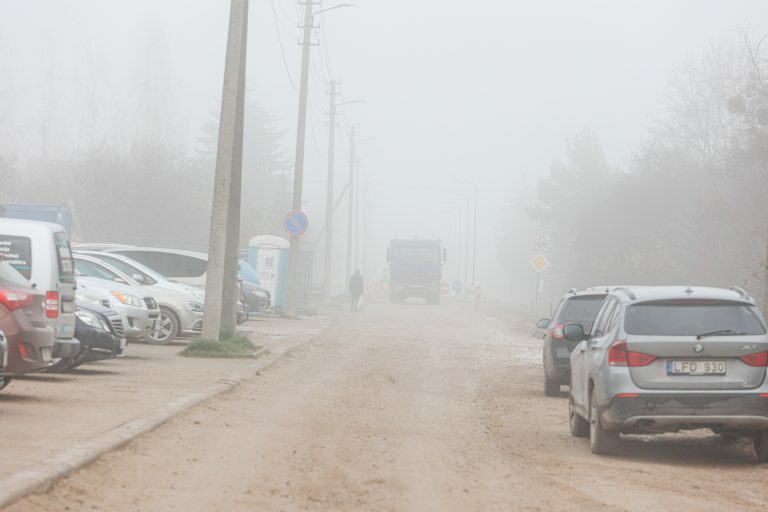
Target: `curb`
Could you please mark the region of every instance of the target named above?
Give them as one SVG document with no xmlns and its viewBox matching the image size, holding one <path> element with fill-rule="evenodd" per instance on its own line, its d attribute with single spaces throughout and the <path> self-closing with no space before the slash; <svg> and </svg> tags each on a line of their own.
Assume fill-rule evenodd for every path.
<svg viewBox="0 0 768 512">
<path fill-rule="evenodd" d="M 201 391 L 177 398 L 166 404 L 149 415 L 134 419 L 88 441 L 76 444 L 70 448 L 56 454 L 44 463 L 37 466 L 21 470 L 0 480 L 0 509 L 30 494 L 48 490 L 52 484 L 91 463 L 103 455 L 127 444 L 140 436 L 157 428 L 179 414 L 215 396 L 231 391 L 246 379 L 255 375 L 260 371 L 270 366 L 287 354 L 291 350 L 277 353 L 274 358 L 264 361 L 257 361 L 247 365 L 243 371 L 233 377 L 220 379 L 214 384 Z M 263 348 L 255 353 L 256 357 L 269 353 L 268 349 Z"/>
</svg>

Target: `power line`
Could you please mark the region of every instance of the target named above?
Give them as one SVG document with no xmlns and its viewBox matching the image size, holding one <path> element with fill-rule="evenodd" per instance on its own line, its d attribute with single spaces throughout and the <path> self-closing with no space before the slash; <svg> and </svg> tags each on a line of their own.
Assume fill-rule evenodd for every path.
<svg viewBox="0 0 768 512">
<path fill-rule="evenodd" d="M 285 53 L 283 45 L 279 27 L 277 13 L 275 7 L 275 1 L 271 0 L 271 5 L 272 9 L 275 28 L 284 67 L 286 73 L 290 83 L 294 90 L 298 93 L 298 88 L 295 83 L 292 76 L 291 76 Z"/>
</svg>

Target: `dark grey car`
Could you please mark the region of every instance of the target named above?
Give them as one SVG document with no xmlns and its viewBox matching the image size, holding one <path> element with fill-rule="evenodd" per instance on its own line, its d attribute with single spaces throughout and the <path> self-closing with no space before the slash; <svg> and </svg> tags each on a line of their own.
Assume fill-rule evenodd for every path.
<svg viewBox="0 0 768 512">
<path fill-rule="evenodd" d="M 542 335 L 543 339 L 544 390 L 546 396 L 557 396 L 560 392 L 560 386 L 569 383 L 571 368 L 570 354 L 578 343 L 565 338 L 563 334 L 563 325 L 570 323 L 580 323 L 586 333 L 590 330 L 603 300 L 608 293 L 604 288 L 602 291 L 590 290 L 578 292 L 572 288 L 561 300 L 555 309 L 552 319 L 542 319 L 536 326 L 547 331 Z"/>
<path fill-rule="evenodd" d="M 768 460 L 768 385 L 765 378 L 768 365 L 768 336 L 764 320 L 753 299 L 740 289 L 670 286 L 613 289 L 604 302 L 591 330 L 587 334 L 579 323 L 567 324 L 563 329 L 565 337 L 579 344 L 571 355 L 572 373 L 569 410 L 571 433 L 578 437 L 589 437 L 592 451 L 599 454 L 613 454 L 619 447 L 620 433 L 657 433 L 702 428 L 708 428 L 718 433 L 752 437 L 759 460 Z"/>
</svg>

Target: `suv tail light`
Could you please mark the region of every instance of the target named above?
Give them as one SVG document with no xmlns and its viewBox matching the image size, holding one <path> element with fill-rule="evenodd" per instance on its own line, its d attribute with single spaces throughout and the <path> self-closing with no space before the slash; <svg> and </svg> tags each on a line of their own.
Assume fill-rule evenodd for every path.
<svg viewBox="0 0 768 512">
<path fill-rule="evenodd" d="M 58 318 L 59 312 L 59 295 L 58 291 L 46 291 L 45 309 L 45 313 L 47 318 L 53 319 Z"/>
<path fill-rule="evenodd" d="M 658 357 L 638 352 L 628 351 L 627 340 L 616 340 L 609 348 L 607 352 L 607 361 L 609 366 L 645 367 L 649 365 L 657 359 Z"/>
<path fill-rule="evenodd" d="M 753 367 L 768 367 L 768 352 L 759 352 L 740 357 L 741 361 L 746 364 Z"/>
<path fill-rule="evenodd" d="M 552 326 L 551 333 L 552 337 L 556 339 L 564 339 L 564 332 L 563 330 L 564 324 L 557 323 Z"/>
<path fill-rule="evenodd" d="M 10 311 L 12 311 L 26 307 L 32 304 L 34 299 L 33 295 L 18 292 L 3 290 L 5 291 L 0 291 L 0 303 Z"/>
</svg>

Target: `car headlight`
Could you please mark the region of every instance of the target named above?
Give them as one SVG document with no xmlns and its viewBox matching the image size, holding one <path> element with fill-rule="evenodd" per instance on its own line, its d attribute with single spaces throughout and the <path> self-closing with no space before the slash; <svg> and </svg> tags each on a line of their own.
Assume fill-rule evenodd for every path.
<svg viewBox="0 0 768 512">
<path fill-rule="evenodd" d="M 252 290 L 251 292 L 253 296 L 260 298 L 265 299 L 269 296 L 267 292 L 263 290 Z"/>
<path fill-rule="evenodd" d="M 187 301 L 185 304 L 188 310 L 193 312 L 202 313 L 204 312 L 204 304 L 199 302 Z"/>
<path fill-rule="evenodd" d="M 95 329 L 105 331 L 109 330 L 101 318 L 95 314 L 91 312 L 83 310 L 76 311 L 76 316 L 82 321 L 86 324 Z"/>
<path fill-rule="evenodd" d="M 142 308 L 143 304 L 142 300 L 138 297 L 134 295 L 130 294 L 126 294 L 116 291 L 112 291 L 111 293 L 113 297 L 114 297 L 123 304 L 128 305 L 133 307 Z"/>
<path fill-rule="evenodd" d="M 76 299 L 79 301 L 86 302 L 96 306 L 105 307 L 103 300 L 98 297 L 93 295 L 80 293 L 76 293 Z"/>
</svg>

